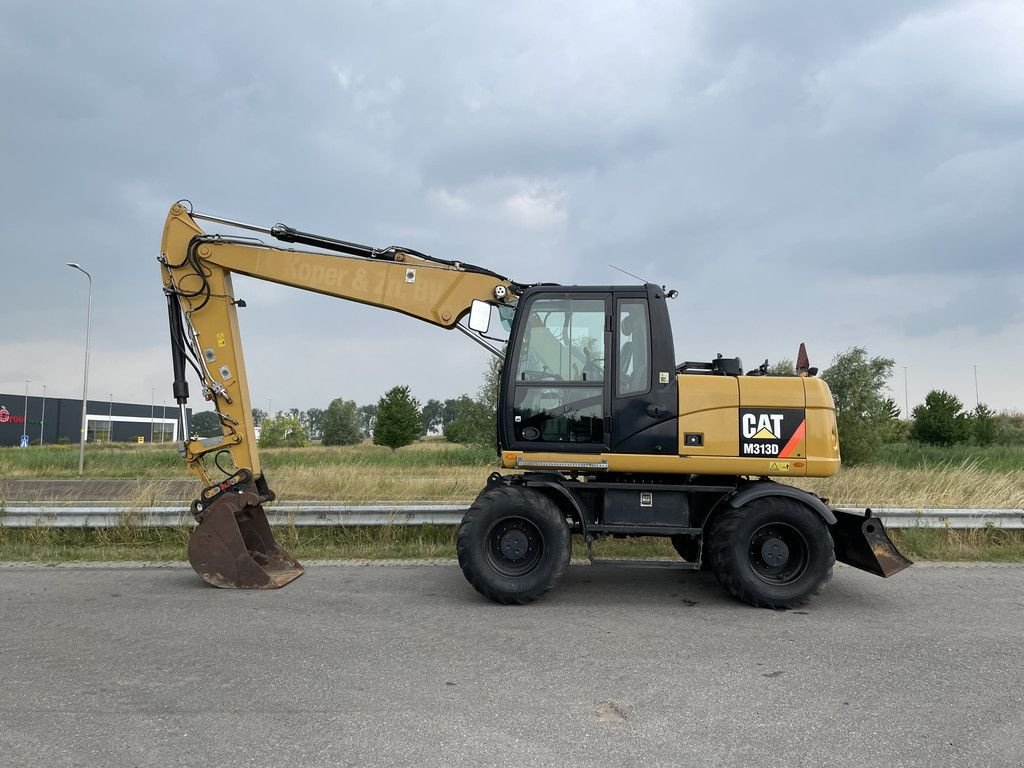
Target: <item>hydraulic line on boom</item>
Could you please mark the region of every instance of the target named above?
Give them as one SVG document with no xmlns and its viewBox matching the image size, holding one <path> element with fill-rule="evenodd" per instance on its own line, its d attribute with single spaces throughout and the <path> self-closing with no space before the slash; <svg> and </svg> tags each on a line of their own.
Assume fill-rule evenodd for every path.
<svg viewBox="0 0 1024 768">
<path fill-rule="evenodd" d="M 275 541 L 262 506 L 274 498 L 258 460 L 253 418 L 236 312 L 245 303 L 234 298 L 230 276 L 233 272 L 401 312 L 442 327 L 458 329 L 494 352 L 494 346 L 459 322 L 478 304 L 487 315 L 491 306 L 513 307 L 523 287 L 483 267 L 439 259 L 414 250 L 394 246 L 381 249 L 299 231 L 282 224 L 266 228 L 194 212 L 183 200 L 172 207 L 165 225 L 160 261 L 168 312 L 174 375 L 173 392 L 186 432 L 180 449 L 191 471 L 203 482 L 203 489 L 191 508 L 199 524 L 189 543 L 189 559 L 196 571 L 211 584 L 223 587 L 271 588 L 282 586 L 302 574 L 302 566 Z M 222 425 L 221 437 L 201 438 L 188 435 L 185 405 L 189 396 L 185 365 L 193 368 Z M 269 235 L 282 241 L 320 248 L 334 253 L 307 252 L 268 246 L 256 239 L 206 235 L 195 222 L 205 220 Z M 226 477 L 214 480 L 204 460 L 210 455 Z M 231 471 L 220 466 L 225 454 L 230 454 L 234 467 Z"/>
</svg>

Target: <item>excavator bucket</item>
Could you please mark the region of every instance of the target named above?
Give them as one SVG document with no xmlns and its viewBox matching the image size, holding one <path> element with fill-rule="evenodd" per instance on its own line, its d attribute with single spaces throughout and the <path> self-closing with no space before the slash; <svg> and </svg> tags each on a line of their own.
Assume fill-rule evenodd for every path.
<svg viewBox="0 0 1024 768">
<path fill-rule="evenodd" d="M 268 498 L 252 489 L 251 481 L 218 491 L 210 501 L 198 500 L 193 502 L 192 511 L 199 523 L 190 539 L 188 547 L 189 560 L 194 570 L 208 583 L 219 588 L 258 589 L 272 589 L 282 587 L 302 575 L 304 567 L 276 542 L 262 505 Z"/>
<path fill-rule="evenodd" d="M 873 517 L 870 509 L 864 515 L 833 509 L 837 522 L 831 529 L 835 550 L 836 560 L 882 577 L 889 577 L 909 567 L 912 563 L 899 552 L 888 536 L 880 519 Z"/>
</svg>

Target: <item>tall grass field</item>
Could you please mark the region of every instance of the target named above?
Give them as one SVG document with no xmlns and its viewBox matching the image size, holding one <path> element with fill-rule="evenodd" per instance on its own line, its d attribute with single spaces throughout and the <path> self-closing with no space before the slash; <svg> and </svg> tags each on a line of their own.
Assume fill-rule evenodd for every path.
<svg viewBox="0 0 1024 768">
<path fill-rule="evenodd" d="M 470 502 L 498 466 L 493 450 L 428 440 L 395 451 L 372 445 L 261 450 L 263 469 L 280 501 L 322 500 L 350 502 L 394 501 Z M 1024 508 L 1024 446 L 962 447 L 944 450 L 902 443 L 886 447 L 878 464 L 844 468 L 832 478 L 795 479 L 791 482 L 829 499 L 833 505 L 926 508 Z M 72 559 L 183 559 L 188 529 L 143 529 L 128 526 L 111 530 L 0 529 L 0 560 L 58 561 Z M 443 526 L 396 528 L 282 529 L 279 534 L 298 557 L 311 558 L 413 558 L 454 556 L 453 529 Z M 891 533 L 910 558 L 954 560 L 967 559 L 1024 560 L 1024 531 L 954 531 L 911 529 Z M 174 446 L 113 445 L 86 446 L 86 479 L 127 479 L 149 481 L 155 490 L 168 480 L 190 478 Z M 58 446 L 0 449 L 0 479 L 68 479 L 77 477 L 78 447 Z M 667 540 L 632 539 L 601 542 L 596 546 L 610 556 L 672 556 Z M 116 500 L 131 505 L 151 496 L 143 492 L 140 498 Z M 0 498 L 0 508 L 13 500 Z"/>
</svg>

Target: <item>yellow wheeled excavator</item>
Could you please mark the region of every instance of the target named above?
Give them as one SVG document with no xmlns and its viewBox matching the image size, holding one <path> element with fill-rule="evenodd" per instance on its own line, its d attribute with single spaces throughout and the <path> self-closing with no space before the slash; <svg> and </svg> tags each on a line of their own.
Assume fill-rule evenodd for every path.
<svg viewBox="0 0 1024 768">
<path fill-rule="evenodd" d="M 239 588 L 279 588 L 301 575 L 303 566 L 276 542 L 262 506 L 275 498 L 260 464 L 244 360 L 231 275 L 235 273 L 395 311 L 463 333 L 503 358 L 496 437 L 503 472 L 494 472 L 465 515 L 457 534 L 458 563 L 470 584 L 484 596 L 501 603 L 527 603 L 554 587 L 569 563 L 571 536 L 662 536 L 671 538 L 685 569 L 709 568 L 734 598 L 773 609 L 803 604 L 829 580 L 835 559 L 885 577 L 911 565 L 893 546 L 878 518 L 834 509 L 819 497 L 771 478 L 824 477 L 840 469 L 839 441 L 832 393 L 803 358 L 796 376 L 768 376 L 766 365 L 745 374 L 737 357 L 677 364 L 667 304 L 676 294 L 656 285 L 576 286 L 519 283 L 483 267 L 442 259 L 404 247 L 377 248 L 304 232 L 280 224 L 267 228 L 195 212 L 185 200 L 172 205 L 165 224 L 159 261 L 168 310 L 174 375 L 173 392 L 186 428 L 181 454 L 204 485 L 191 509 L 198 522 L 187 549 L 192 566 L 210 585 Z M 188 437 L 186 414 L 189 364 L 220 419 L 223 434 L 213 438 Z M 272 246 L 257 238 L 205 233 L 197 221 L 213 222 L 317 250 Z M 507 326 L 507 342 L 500 347 L 489 334 L 494 314 Z M 227 450 L 234 466 L 222 472 L 215 456 Z M 210 457 L 219 474 L 211 476 Z"/>
</svg>

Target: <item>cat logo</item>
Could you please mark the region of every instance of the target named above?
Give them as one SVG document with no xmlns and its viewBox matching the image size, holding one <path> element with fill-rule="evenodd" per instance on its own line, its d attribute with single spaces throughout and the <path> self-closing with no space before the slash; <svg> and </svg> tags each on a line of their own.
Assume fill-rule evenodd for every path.
<svg viewBox="0 0 1024 768">
<path fill-rule="evenodd" d="M 741 419 L 743 436 L 747 439 L 772 440 L 779 440 L 782 432 L 781 425 L 784 418 L 784 414 L 774 413 L 763 413 L 759 415 L 753 412 L 748 412 L 743 414 Z"/>
<path fill-rule="evenodd" d="M 803 444 L 805 432 L 805 413 L 803 409 L 764 409 L 750 408 L 740 410 L 739 431 L 740 456 L 748 457 L 785 458 L 802 456 Z M 781 463 L 771 471 L 786 472 Z"/>
</svg>

